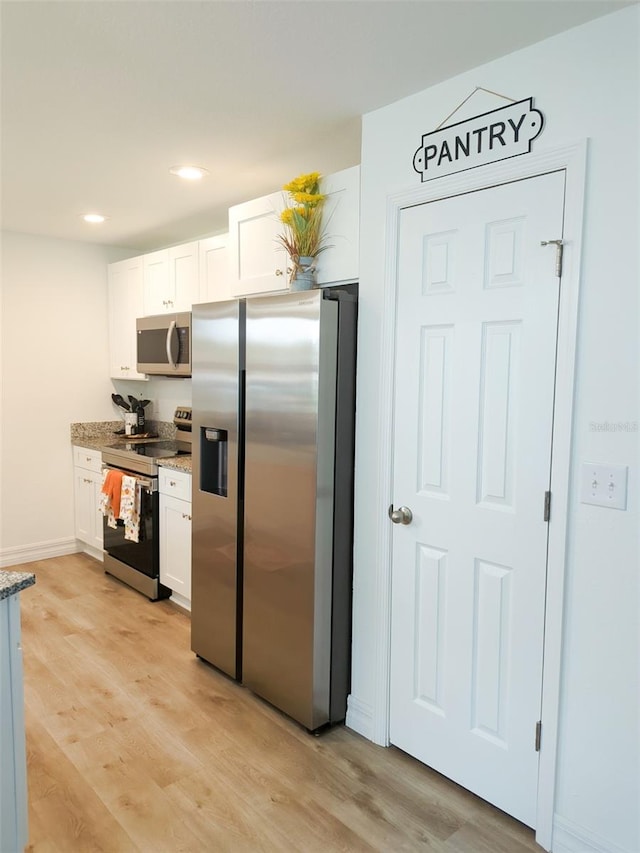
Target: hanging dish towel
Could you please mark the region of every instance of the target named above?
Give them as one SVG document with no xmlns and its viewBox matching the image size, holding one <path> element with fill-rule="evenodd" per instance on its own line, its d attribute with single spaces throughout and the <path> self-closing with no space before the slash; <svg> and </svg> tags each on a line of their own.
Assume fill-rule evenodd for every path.
<svg viewBox="0 0 640 853">
<path fill-rule="evenodd" d="M 122 479 L 122 486 L 120 516 L 124 522 L 125 530 L 125 534 L 124 538 L 131 541 L 139 542 L 140 528 L 140 512 L 141 494 L 142 486 L 135 477 L 125 475 Z"/>
<path fill-rule="evenodd" d="M 105 469 L 103 473 L 103 477 L 101 489 L 100 508 L 103 515 L 107 517 L 107 523 L 109 527 L 116 528 L 117 524 L 116 519 L 120 517 L 120 507 L 123 476 L 123 472 L 112 469 Z"/>
</svg>

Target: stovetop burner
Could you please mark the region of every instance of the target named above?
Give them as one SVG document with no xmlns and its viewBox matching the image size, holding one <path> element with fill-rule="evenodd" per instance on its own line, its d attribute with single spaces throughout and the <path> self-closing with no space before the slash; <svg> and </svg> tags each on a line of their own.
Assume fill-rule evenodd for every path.
<svg viewBox="0 0 640 853">
<path fill-rule="evenodd" d="M 157 473 L 157 467 L 156 459 L 173 458 L 180 455 L 189 454 L 191 450 L 190 446 L 182 442 L 174 440 L 160 440 L 141 443 L 131 441 L 127 442 L 121 442 L 105 447 L 102 452 L 102 461 L 106 464 L 129 469 L 138 473 L 153 474 Z"/>
</svg>

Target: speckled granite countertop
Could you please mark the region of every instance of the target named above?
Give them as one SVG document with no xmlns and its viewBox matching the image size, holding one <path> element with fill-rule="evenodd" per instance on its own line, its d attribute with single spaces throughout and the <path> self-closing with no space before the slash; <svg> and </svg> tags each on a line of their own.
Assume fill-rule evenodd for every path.
<svg viewBox="0 0 640 853">
<path fill-rule="evenodd" d="M 16 572 L 0 570 L 0 600 L 7 598 L 36 583 L 35 574 L 26 572 Z"/>
<path fill-rule="evenodd" d="M 180 456 L 164 459 L 158 459 L 158 464 L 162 467 L 182 471 L 191 474 L 192 472 L 192 455 L 182 455 Z"/>
<path fill-rule="evenodd" d="M 105 447 L 117 443 L 119 439 L 126 440 L 124 436 L 119 436 L 114 433 L 123 427 L 122 421 L 106 422 L 73 423 L 70 425 L 72 445 L 100 451 Z M 157 461 L 159 465 L 188 473 L 192 473 L 192 463 L 190 454 L 178 457 L 158 458 Z M 175 439 L 177 430 L 174 424 L 160 421 L 149 421 L 149 430 L 160 439 Z M 150 438 L 149 441 L 155 440 Z"/>
</svg>

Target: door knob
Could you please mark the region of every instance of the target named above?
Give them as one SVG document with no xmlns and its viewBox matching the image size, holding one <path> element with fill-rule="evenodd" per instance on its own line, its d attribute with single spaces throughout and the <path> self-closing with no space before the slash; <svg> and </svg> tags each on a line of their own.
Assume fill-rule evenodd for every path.
<svg viewBox="0 0 640 853">
<path fill-rule="evenodd" d="M 388 512 L 389 517 L 394 524 L 402 524 L 406 525 L 410 524 L 413 518 L 412 512 L 407 506 L 402 506 L 394 510 L 392 505 L 390 505 Z"/>
</svg>

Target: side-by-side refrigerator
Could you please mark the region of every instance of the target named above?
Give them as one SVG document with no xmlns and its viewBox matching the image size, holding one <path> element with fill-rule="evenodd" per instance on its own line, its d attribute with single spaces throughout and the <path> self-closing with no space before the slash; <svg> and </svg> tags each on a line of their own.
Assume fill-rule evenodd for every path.
<svg viewBox="0 0 640 853">
<path fill-rule="evenodd" d="M 345 719 L 350 667 L 356 321 L 356 296 L 348 289 L 334 288 L 194 306 L 192 320 L 193 466 L 192 650 L 237 680 L 311 730 Z"/>
</svg>

